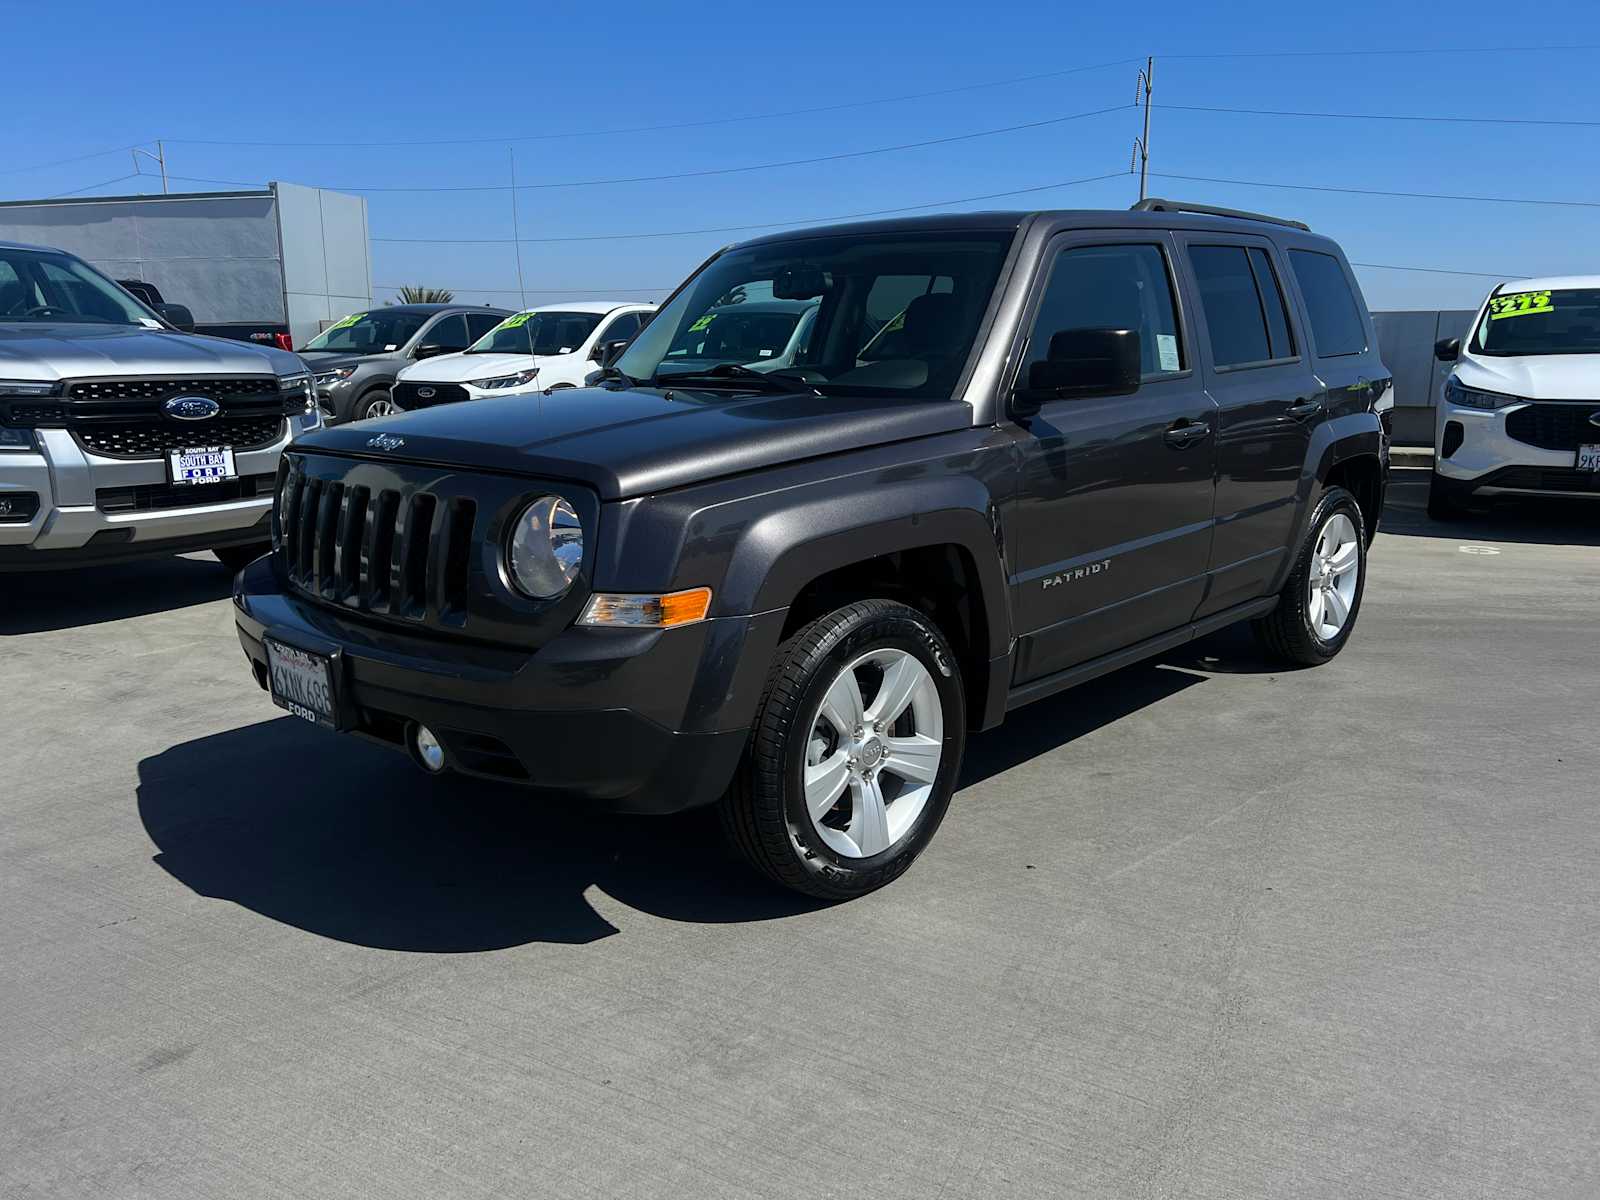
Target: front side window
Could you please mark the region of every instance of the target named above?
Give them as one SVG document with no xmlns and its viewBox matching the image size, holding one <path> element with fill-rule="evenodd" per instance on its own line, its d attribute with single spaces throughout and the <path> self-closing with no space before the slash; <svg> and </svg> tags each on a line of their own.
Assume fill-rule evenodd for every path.
<svg viewBox="0 0 1600 1200">
<path fill-rule="evenodd" d="M 0 248 L 0 323 L 92 323 L 162 328 L 154 312 L 140 304 L 132 295 L 79 260 L 65 254 Z"/>
<path fill-rule="evenodd" d="M 379 309 L 368 312 L 359 312 L 345 317 L 311 339 L 303 349 L 307 351 L 344 351 L 354 353 L 379 353 L 397 350 L 411 340 L 426 320 L 426 315 L 408 312 L 389 312 Z"/>
<path fill-rule="evenodd" d="M 423 343 L 430 346 L 440 347 L 448 351 L 461 351 L 466 349 L 470 343 L 464 314 L 452 314 L 440 318 L 424 335 Z"/>
<path fill-rule="evenodd" d="M 1339 259 L 1325 253 L 1295 249 L 1288 252 L 1293 271 L 1305 301 L 1317 355 L 1325 358 L 1364 353 L 1368 349 L 1364 325 L 1358 303 Z"/>
<path fill-rule="evenodd" d="M 500 324 L 503 318 L 499 313 L 469 313 L 467 317 L 469 337 L 475 342 Z"/>
<path fill-rule="evenodd" d="M 1140 333 L 1141 375 L 1145 380 L 1184 369 L 1185 359 L 1178 329 L 1176 304 L 1163 250 L 1154 244 L 1074 246 L 1060 252 L 1040 305 L 1020 378 L 1027 380 L 1032 363 L 1046 359 L 1052 337 L 1062 331 L 1084 329 L 1130 329 Z"/>
<path fill-rule="evenodd" d="M 1531 355 L 1600 353 L 1600 289 L 1567 289 L 1521 290 L 1512 285 L 1492 296 L 1476 329 L 1470 349 L 1477 354 L 1506 357 Z"/>
<path fill-rule="evenodd" d="M 512 315 L 471 346 L 467 353 L 506 353 L 545 356 L 573 353 L 581 347 L 602 319 L 603 314 L 579 312 L 549 311 L 527 311 Z"/>
<path fill-rule="evenodd" d="M 647 324 L 615 365 L 626 377 L 665 386 L 692 378 L 696 387 L 815 389 L 823 394 L 950 398 L 968 362 L 1014 232 L 914 231 L 798 238 L 737 248 L 716 258 Z M 863 351 L 894 320 L 902 322 L 901 336 L 881 353 Z M 943 281 L 930 292 L 929 280 Z"/>
<path fill-rule="evenodd" d="M 618 317 L 605 329 L 600 338 L 601 343 L 608 343 L 632 338 L 639 330 L 641 323 L 641 315 L 637 313 L 627 313 Z"/>
</svg>

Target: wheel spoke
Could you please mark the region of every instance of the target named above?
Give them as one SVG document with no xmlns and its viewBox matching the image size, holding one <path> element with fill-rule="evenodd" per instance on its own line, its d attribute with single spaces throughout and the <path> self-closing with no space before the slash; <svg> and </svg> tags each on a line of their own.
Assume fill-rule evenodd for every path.
<svg viewBox="0 0 1600 1200">
<path fill-rule="evenodd" d="M 804 784 L 807 807 L 813 819 L 819 819 L 834 807 L 849 782 L 849 758 L 845 750 L 841 749 L 818 764 L 805 766 Z"/>
<path fill-rule="evenodd" d="M 881 852 L 890 846 L 887 818 L 887 807 L 878 781 L 876 777 L 853 784 L 855 804 L 849 833 L 861 855 L 867 857 Z"/>
<path fill-rule="evenodd" d="M 1326 592 L 1326 599 L 1330 623 L 1337 628 L 1342 627 L 1349 613 L 1349 606 L 1344 597 L 1337 588 L 1329 588 Z"/>
<path fill-rule="evenodd" d="M 884 739 L 887 752 L 882 769 L 910 782 L 932 784 L 937 777 L 942 750 L 941 742 L 925 735 L 918 734 L 908 737 L 892 737 Z"/>
<path fill-rule="evenodd" d="M 1329 559 L 1327 565 L 1337 574 L 1342 574 L 1356 564 L 1358 556 L 1356 542 L 1352 540 L 1339 546 L 1337 550 Z"/>
<path fill-rule="evenodd" d="M 1308 606 L 1308 617 L 1313 630 L 1319 633 L 1323 622 L 1324 610 L 1324 590 L 1319 587 L 1313 587 L 1310 596 Z"/>
<path fill-rule="evenodd" d="M 908 654 L 904 654 L 884 671 L 881 686 L 871 705 L 866 712 L 866 717 L 881 727 L 890 726 L 910 704 L 917 689 L 928 676 L 927 671 L 917 659 Z"/>
<path fill-rule="evenodd" d="M 863 703 L 859 684 L 852 669 L 845 669 L 831 686 L 822 701 L 821 716 L 830 723 L 841 736 L 848 738 L 861 726 L 863 719 Z"/>
</svg>

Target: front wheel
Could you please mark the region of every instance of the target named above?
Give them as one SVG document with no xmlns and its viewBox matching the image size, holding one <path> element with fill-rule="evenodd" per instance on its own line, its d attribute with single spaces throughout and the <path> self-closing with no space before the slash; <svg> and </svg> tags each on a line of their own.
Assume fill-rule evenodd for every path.
<svg viewBox="0 0 1600 1200">
<path fill-rule="evenodd" d="M 1252 623 L 1262 646 L 1282 661 L 1315 666 L 1333 658 L 1347 643 L 1356 622 L 1364 589 L 1366 542 L 1362 515 L 1353 494 L 1338 486 L 1326 489 L 1312 513 L 1307 534 L 1274 611 Z"/>
<path fill-rule="evenodd" d="M 375 391 L 363 396 L 357 403 L 354 414 L 355 420 L 365 420 L 397 414 L 400 410 L 395 405 L 389 392 L 384 391 Z"/>
<path fill-rule="evenodd" d="M 780 647 L 763 694 L 745 761 L 722 805 L 723 824 L 736 848 L 759 870 L 785 887 L 826 899 L 849 899 L 883 886 L 907 869 L 937 831 L 953 792 L 965 742 L 964 694 L 956 658 L 939 628 L 920 611 L 886 600 L 868 600 L 843 607 L 806 625 Z"/>
</svg>

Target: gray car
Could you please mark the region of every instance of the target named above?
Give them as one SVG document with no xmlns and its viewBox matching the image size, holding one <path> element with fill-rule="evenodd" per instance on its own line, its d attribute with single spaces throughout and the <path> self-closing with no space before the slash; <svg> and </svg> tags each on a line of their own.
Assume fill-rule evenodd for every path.
<svg viewBox="0 0 1600 1200">
<path fill-rule="evenodd" d="M 314 373 L 317 399 L 329 425 L 387 415 L 395 412 L 392 389 L 399 371 L 411 363 L 438 355 L 461 352 L 512 314 L 506 309 L 455 304 L 410 304 L 385 306 L 348 315 L 309 341 L 299 352 Z"/>
<path fill-rule="evenodd" d="M 233 570 L 267 548 L 274 481 L 281 452 L 293 437 L 321 426 L 306 367 L 294 353 L 182 332 L 86 263 L 60 250 L 0 241 L 0 571 L 58 567 L 208 549 Z"/>
</svg>

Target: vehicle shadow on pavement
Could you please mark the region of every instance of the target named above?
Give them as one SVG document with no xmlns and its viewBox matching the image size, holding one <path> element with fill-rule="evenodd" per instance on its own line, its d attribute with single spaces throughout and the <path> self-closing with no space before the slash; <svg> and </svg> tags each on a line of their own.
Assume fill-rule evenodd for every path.
<svg viewBox="0 0 1600 1200">
<path fill-rule="evenodd" d="M 0 584 L 0 635 L 41 633 L 111 622 L 199 605 L 230 596 L 233 576 L 208 554 L 192 558 L 174 557 L 56 571 L 22 572 L 6 576 Z"/>
<path fill-rule="evenodd" d="M 1541 545 L 1600 546 L 1600 500 L 1531 498 L 1507 500 L 1443 521 L 1433 520 L 1426 513 L 1427 472 L 1413 470 L 1394 470 L 1379 534 L 1436 538 L 1465 543 L 1517 543 Z"/>
<path fill-rule="evenodd" d="M 394 751 L 323 732 L 287 715 L 178 745 L 139 764 L 139 816 L 159 851 L 154 861 L 185 886 L 326 938 L 377 948 L 436 953 L 487 951 L 536 942 L 582 944 L 618 933 L 584 898 L 591 886 L 640 911 L 673 920 L 710 923 L 773 920 L 824 906 L 770 885 L 725 851 L 713 811 L 667 817 L 608 816 L 543 798 L 517 788 L 455 777 L 430 778 Z"/>
</svg>

